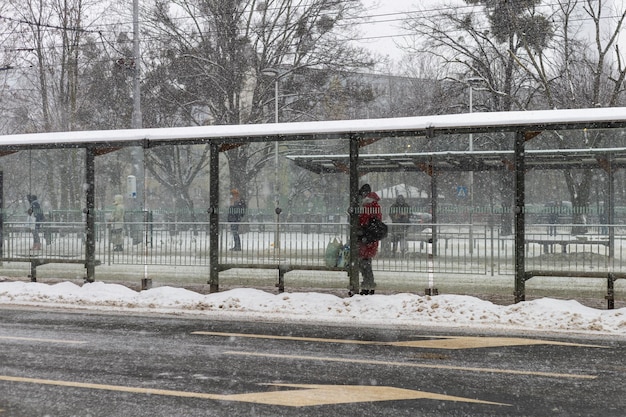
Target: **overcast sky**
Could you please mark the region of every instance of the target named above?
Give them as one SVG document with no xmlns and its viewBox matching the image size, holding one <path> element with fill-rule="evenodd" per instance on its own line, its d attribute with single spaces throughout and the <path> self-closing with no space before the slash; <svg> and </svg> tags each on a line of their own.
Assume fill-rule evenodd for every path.
<svg viewBox="0 0 626 417">
<path fill-rule="evenodd" d="M 390 57 L 396 59 L 402 56 L 402 52 L 397 45 L 402 44 L 405 40 L 403 36 L 402 21 L 406 18 L 407 12 L 413 12 L 423 10 L 433 10 L 439 8 L 455 0 L 364 0 L 364 3 L 369 10 L 366 15 L 371 16 L 370 23 L 365 26 L 362 31 L 363 40 L 360 44 L 377 52 Z"/>
<path fill-rule="evenodd" d="M 368 14 L 371 18 L 371 22 L 364 27 L 362 31 L 362 35 L 365 39 L 360 44 L 379 53 L 390 56 L 395 59 L 400 57 L 403 53 L 396 47 L 396 43 L 402 39 L 398 36 L 402 31 L 401 24 L 404 14 L 407 10 L 416 9 L 411 7 L 416 0 L 395 0 L 391 1 L 371 0 L 363 0 L 367 7 L 372 9 Z"/>
</svg>

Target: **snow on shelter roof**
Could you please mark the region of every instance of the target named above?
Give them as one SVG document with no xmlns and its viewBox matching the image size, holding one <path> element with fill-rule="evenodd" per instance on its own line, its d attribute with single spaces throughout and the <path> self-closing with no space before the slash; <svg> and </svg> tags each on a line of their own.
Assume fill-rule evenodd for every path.
<svg viewBox="0 0 626 417">
<path fill-rule="evenodd" d="M 221 143 L 235 143 L 269 141 L 283 141 L 303 139 L 337 139 L 355 136 L 362 138 L 374 138 L 400 136 L 424 136 L 489 132 L 494 131 L 519 131 L 560 130 L 590 128 L 626 128 L 626 108 L 606 108 L 479 113 L 376 119 L 246 125 L 222 125 L 164 128 L 38 133 L 0 136 L 0 149 L 100 147 L 140 146 L 186 143 L 190 144 L 214 141 Z"/>
</svg>

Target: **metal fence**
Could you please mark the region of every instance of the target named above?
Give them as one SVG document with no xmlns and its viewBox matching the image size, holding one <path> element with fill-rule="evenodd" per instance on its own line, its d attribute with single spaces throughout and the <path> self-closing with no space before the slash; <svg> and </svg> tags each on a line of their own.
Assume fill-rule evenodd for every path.
<svg viewBox="0 0 626 417">
<path fill-rule="evenodd" d="M 436 272 L 441 274 L 510 275 L 514 274 L 513 237 L 500 235 L 499 228 L 490 225 L 448 224 L 422 224 L 417 230 L 413 224 L 407 224 L 408 232 L 394 245 L 392 235 L 381 243 L 378 254 L 373 263 L 375 270 L 393 272 Z M 242 250 L 233 251 L 233 232 L 229 223 L 219 223 L 219 263 L 246 267 L 258 265 L 289 264 L 303 266 L 324 266 L 326 246 L 335 239 L 343 244 L 348 242 L 348 223 L 270 223 L 238 222 Z M 618 272 L 626 267 L 626 231 L 623 226 L 588 225 L 585 235 L 571 235 L 572 225 L 535 225 L 526 229 L 526 270 L 593 272 Z M 208 266 L 209 258 L 208 223 L 126 222 L 123 251 L 116 251 L 110 240 L 106 223 L 96 223 L 96 258 L 101 264 L 112 265 Z M 85 241 L 84 224 L 79 222 L 42 223 L 38 231 L 42 244 L 40 250 L 32 249 L 34 227 L 25 223 L 5 222 L 2 259 L 16 261 L 36 257 L 55 260 L 85 259 Z M 614 240 L 608 239 L 611 229 Z"/>
</svg>

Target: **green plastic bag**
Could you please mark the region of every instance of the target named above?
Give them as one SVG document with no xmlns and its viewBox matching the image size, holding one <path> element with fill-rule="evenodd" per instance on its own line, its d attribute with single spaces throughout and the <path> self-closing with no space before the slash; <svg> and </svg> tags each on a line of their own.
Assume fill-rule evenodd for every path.
<svg viewBox="0 0 626 417">
<path fill-rule="evenodd" d="M 326 248 L 325 255 L 325 265 L 328 267 L 336 267 L 339 257 L 340 251 L 342 247 L 342 243 L 337 240 L 337 238 L 335 238 L 329 242 Z"/>
<path fill-rule="evenodd" d="M 349 266 L 350 256 L 350 246 L 346 244 L 346 245 L 342 246 L 339 252 L 338 260 L 337 262 L 337 266 L 341 268 L 346 268 Z"/>
</svg>

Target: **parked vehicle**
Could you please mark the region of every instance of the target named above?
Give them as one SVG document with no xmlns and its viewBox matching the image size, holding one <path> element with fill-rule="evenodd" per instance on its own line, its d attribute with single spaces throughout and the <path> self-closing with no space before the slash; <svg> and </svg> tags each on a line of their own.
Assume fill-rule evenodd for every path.
<svg viewBox="0 0 626 417">
<path fill-rule="evenodd" d="M 422 212 L 414 212 L 410 214 L 409 219 L 410 223 L 415 224 L 431 224 L 432 222 L 432 216 L 430 213 Z"/>
<path fill-rule="evenodd" d="M 408 232 L 411 233 L 420 233 L 427 229 L 431 227 L 432 223 L 432 214 L 425 212 L 412 212 L 409 216 L 409 221 L 411 225 Z"/>
</svg>

